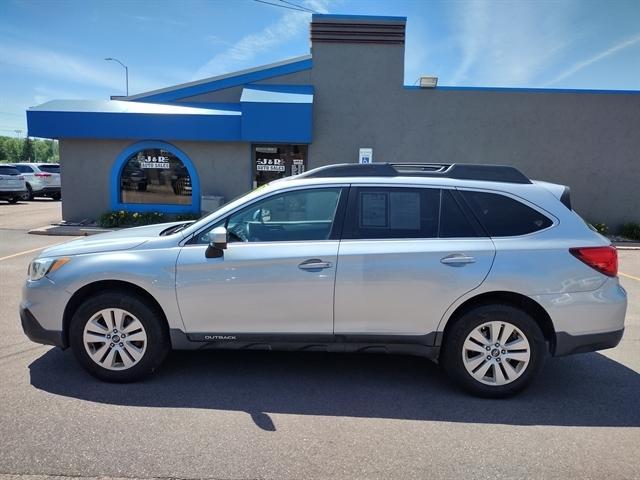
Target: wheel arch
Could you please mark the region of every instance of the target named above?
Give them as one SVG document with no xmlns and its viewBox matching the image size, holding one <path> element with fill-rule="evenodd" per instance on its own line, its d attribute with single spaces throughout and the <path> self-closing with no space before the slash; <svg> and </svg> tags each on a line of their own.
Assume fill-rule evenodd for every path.
<svg viewBox="0 0 640 480">
<path fill-rule="evenodd" d="M 169 327 L 166 315 L 164 311 L 159 303 L 152 294 L 140 286 L 130 282 L 118 280 L 100 280 L 85 285 L 79 289 L 72 295 L 65 308 L 63 316 L 63 330 L 62 334 L 64 343 L 63 348 L 69 347 L 69 327 L 73 316 L 82 303 L 96 293 L 103 293 L 107 292 L 120 291 L 129 295 L 136 295 L 148 302 L 158 313 L 163 323 L 169 332 Z"/>
<path fill-rule="evenodd" d="M 483 305 L 499 303 L 509 305 L 522 310 L 529 314 L 536 322 L 540 328 L 549 347 L 549 352 L 553 354 L 556 346 L 556 333 L 551 318 L 546 310 L 536 301 L 522 294 L 506 291 L 493 291 L 483 293 L 468 299 L 456 308 L 454 312 L 450 315 L 440 336 L 440 345 L 445 345 L 448 333 L 456 322 L 461 318 L 463 314 L 476 307 Z"/>
</svg>

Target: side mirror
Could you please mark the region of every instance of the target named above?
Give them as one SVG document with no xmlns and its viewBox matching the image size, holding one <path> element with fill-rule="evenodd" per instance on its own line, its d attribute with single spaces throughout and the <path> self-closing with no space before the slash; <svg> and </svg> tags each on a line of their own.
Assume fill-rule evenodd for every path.
<svg viewBox="0 0 640 480">
<path fill-rule="evenodd" d="M 217 227 L 211 231 L 210 243 L 205 253 L 206 258 L 218 258 L 223 256 L 224 251 L 227 247 L 227 231 L 225 227 Z"/>
</svg>

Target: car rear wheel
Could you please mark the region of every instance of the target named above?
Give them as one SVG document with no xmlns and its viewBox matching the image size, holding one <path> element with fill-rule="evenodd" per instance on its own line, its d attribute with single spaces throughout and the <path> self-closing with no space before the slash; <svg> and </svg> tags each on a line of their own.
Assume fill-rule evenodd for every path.
<svg viewBox="0 0 640 480">
<path fill-rule="evenodd" d="M 447 333 L 441 358 L 443 366 L 450 377 L 461 387 L 478 396 L 494 398 L 510 396 L 520 391 L 530 383 L 542 367 L 546 351 L 546 344 L 541 330 L 536 322 L 528 313 L 509 305 L 492 304 L 479 306 L 468 311 L 458 318 Z"/>
<path fill-rule="evenodd" d="M 69 334 L 70 345 L 77 359 L 86 370 L 94 376 L 102 380 L 112 382 L 131 382 L 153 373 L 163 361 L 170 349 L 170 344 L 167 329 L 157 308 L 138 298 L 122 292 L 109 292 L 98 295 L 87 300 L 76 311 L 71 321 Z"/>
<path fill-rule="evenodd" d="M 61 194 L 59 193 L 54 193 L 56 194 L 52 194 L 51 199 L 55 201 L 59 201 L 61 198 Z"/>
<path fill-rule="evenodd" d="M 32 201 L 33 199 L 34 201 L 34 194 L 31 185 L 27 183 L 26 185 L 27 189 L 26 200 Z"/>
<path fill-rule="evenodd" d="M 8 198 L 8 202 L 11 204 L 15 204 L 21 199 L 18 197 L 13 197 L 9 199 Z"/>
</svg>

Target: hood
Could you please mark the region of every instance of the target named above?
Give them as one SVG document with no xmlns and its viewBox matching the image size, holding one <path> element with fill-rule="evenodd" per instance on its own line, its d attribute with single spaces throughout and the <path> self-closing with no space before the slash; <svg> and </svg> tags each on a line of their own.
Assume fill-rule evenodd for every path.
<svg viewBox="0 0 640 480">
<path fill-rule="evenodd" d="M 149 239 L 158 237 L 161 232 L 172 226 L 181 224 L 186 222 L 175 222 L 158 224 L 124 229 L 106 233 L 94 235 L 75 240 L 48 248 L 42 251 L 39 257 L 76 255 L 92 253 L 118 251 L 130 249 L 134 248 L 148 241 Z"/>
</svg>

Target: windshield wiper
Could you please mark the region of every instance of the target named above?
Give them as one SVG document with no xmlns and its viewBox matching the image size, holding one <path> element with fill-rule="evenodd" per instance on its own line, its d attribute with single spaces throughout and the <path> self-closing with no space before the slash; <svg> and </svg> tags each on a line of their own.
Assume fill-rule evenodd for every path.
<svg viewBox="0 0 640 480">
<path fill-rule="evenodd" d="M 176 233 L 186 228 L 194 222 L 190 221 L 191 222 L 186 222 L 181 224 L 175 225 L 166 229 L 161 232 L 160 231 L 160 236 L 164 236 Z"/>
</svg>

